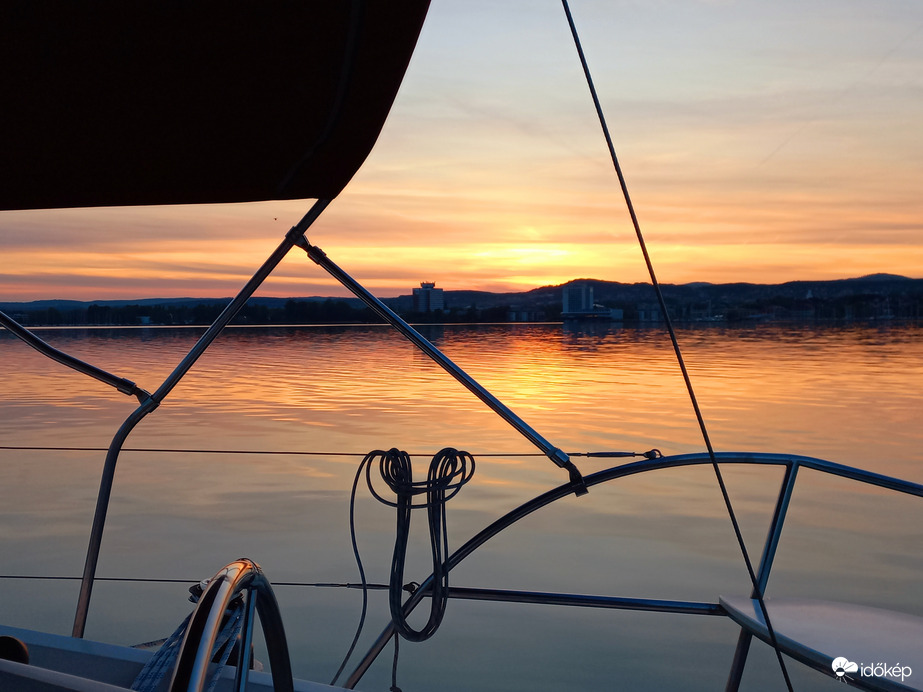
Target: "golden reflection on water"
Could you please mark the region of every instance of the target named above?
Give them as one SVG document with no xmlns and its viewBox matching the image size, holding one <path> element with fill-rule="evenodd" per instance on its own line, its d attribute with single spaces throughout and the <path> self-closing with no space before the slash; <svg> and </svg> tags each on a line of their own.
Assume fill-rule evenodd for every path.
<svg viewBox="0 0 923 692">
<path fill-rule="evenodd" d="M 448 444 L 478 454 L 535 452 L 528 443 L 414 348 L 383 327 L 342 328 L 229 329 L 164 402 L 129 438 L 128 447 L 363 453 L 392 446 L 427 455 Z M 825 329 L 756 328 L 687 330 L 679 335 L 713 442 L 717 450 L 774 451 L 816 456 L 918 481 L 923 478 L 918 452 L 923 435 L 917 397 L 923 378 L 923 352 L 918 329 Z M 702 451 L 704 447 L 667 339 L 659 329 L 624 330 L 595 325 L 587 329 L 521 325 L 423 328 L 430 339 L 547 438 L 567 452 L 660 449 L 666 454 Z M 2 398 L 3 438 L 8 445 L 47 444 L 49 439 L 68 446 L 105 446 L 135 401 L 45 360 L 7 335 L 0 343 L 7 377 Z M 148 329 L 144 330 L 52 330 L 44 333 L 52 344 L 154 390 L 197 338 L 199 329 Z M 530 489 L 564 479 L 547 460 L 515 457 L 485 460 L 479 473 L 491 485 Z M 275 457 L 261 462 L 262 473 L 294 473 L 346 482 L 354 463 Z M 606 462 L 584 459 L 579 464 L 588 471 Z"/>
<path fill-rule="evenodd" d="M 883 334 L 866 330 L 788 330 L 777 328 L 729 330 L 710 329 L 682 333 L 686 358 L 706 417 L 719 449 L 802 450 L 810 454 L 837 456 L 847 463 L 858 463 L 882 448 L 869 440 L 914 437 L 909 425 L 919 422 L 914 384 L 923 381 L 919 340 L 914 329 Z M 526 442 L 489 423 L 483 405 L 412 347 L 381 327 L 277 330 L 230 329 L 200 361 L 145 427 L 159 417 L 207 414 L 333 428 L 341 422 L 366 429 L 373 438 L 381 430 L 413 430 L 412 444 L 422 435 L 438 446 L 445 432 L 479 433 L 467 444 L 478 451 L 530 451 Z M 700 450 L 702 446 L 672 354 L 660 330 L 565 331 L 558 327 L 483 327 L 430 329 L 428 335 L 456 361 L 550 439 L 566 449 L 605 448 L 618 442 L 653 440 L 671 452 Z M 153 390 L 191 345 L 199 330 L 46 331 L 50 342 Z M 23 415 L 17 410 L 59 406 L 99 412 L 98 422 L 132 404 L 103 386 L 39 359 L 32 351 L 6 337 L 2 342 L 5 367 L 17 377 L 5 383 L 3 401 L 9 419 Z M 322 437 L 307 435 L 295 448 L 324 449 Z M 279 449 L 274 437 L 258 439 L 260 449 Z M 198 433 L 220 437 L 198 422 Z M 900 458 L 880 462 L 900 465 Z"/>
<path fill-rule="evenodd" d="M 346 522 L 346 496 L 362 453 L 394 446 L 413 452 L 419 475 L 430 455 L 445 445 L 466 449 L 478 456 L 477 476 L 449 506 L 450 544 L 455 547 L 505 511 L 566 480 L 566 475 L 542 457 L 515 455 L 533 451 L 527 442 L 411 346 L 383 327 L 229 328 L 160 407 L 129 436 L 126 448 L 261 451 L 256 455 L 124 451 L 121 458 L 99 567 L 104 576 L 201 577 L 245 553 L 261 562 L 275 581 L 355 581 Z M 922 482 L 920 393 L 923 377 L 923 330 L 916 327 L 789 328 L 765 327 L 683 329 L 680 340 L 717 451 L 776 451 L 819 457 Z M 657 472 L 595 487 L 585 499 L 570 498 L 541 511 L 492 540 L 459 567 L 455 579 L 465 585 L 708 600 L 749 589 L 710 466 Z M 568 452 L 660 449 L 666 454 L 702 451 L 703 445 L 668 341 L 660 329 L 573 328 L 556 325 L 422 327 L 426 336 L 552 442 Z M 919 501 L 802 471 L 770 588 L 773 594 L 820 596 L 923 611 L 918 585 L 923 567 L 923 512 Z M 0 450 L 0 542 L 8 573 L 80 573 L 104 453 Z M 2 445 L 104 447 L 136 402 L 39 356 L 4 333 L 0 338 L 4 385 L 0 399 Z M 154 390 L 193 344 L 201 329 L 44 330 L 51 344 Z M 724 470 L 751 554 L 757 559 L 781 476 L 780 470 L 730 466 Z M 387 581 L 393 514 L 361 492 L 358 510 L 361 546 L 373 580 Z M 152 633 L 120 620 L 108 604 L 88 625 L 115 639 L 157 637 L 182 617 L 182 598 L 163 612 L 150 613 Z M 0 607 L 2 619 L 27 626 L 35 613 L 14 601 Z M 71 595 L 63 593 L 63 611 L 48 615 L 50 628 L 67 631 Z M 584 474 L 616 464 L 618 460 L 578 458 Z M 411 569 L 426 570 L 425 549 L 415 544 Z M 719 661 L 736 636 L 722 634 Z M 269 454 L 288 450 L 327 453 L 311 455 Z M 38 587 L 15 583 L 25 594 Z M 314 645 L 337 648 L 340 640 Z M 57 589 L 41 587 L 44 599 Z"/>
</svg>

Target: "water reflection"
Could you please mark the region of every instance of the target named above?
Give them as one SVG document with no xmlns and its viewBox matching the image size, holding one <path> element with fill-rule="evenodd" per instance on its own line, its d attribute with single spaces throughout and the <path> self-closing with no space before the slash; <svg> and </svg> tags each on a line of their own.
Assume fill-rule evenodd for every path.
<svg viewBox="0 0 923 692">
<path fill-rule="evenodd" d="M 256 450 L 259 455 L 126 451 L 119 465 L 100 566 L 102 576 L 201 577 L 245 553 L 262 562 L 274 581 L 354 581 L 346 522 L 346 495 L 361 453 L 397 445 L 424 459 L 448 444 L 482 456 L 476 479 L 449 505 L 450 544 L 456 546 L 498 516 L 567 477 L 541 456 L 520 456 L 530 445 L 415 349 L 384 327 L 229 328 L 156 412 L 128 439 L 127 448 Z M 923 335 L 918 327 L 824 329 L 761 326 L 688 328 L 679 335 L 714 442 L 719 450 L 782 451 L 807 454 L 923 482 L 919 393 L 923 378 Z M 708 600 L 749 589 L 711 470 L 702 466 L 627 479 L 551 506 L 488 543 L 458 569 L 457 584 Z M 426 336 L 549 439 L 569 452 L 660 448 L 666 453 L 701 451 L 702 445 L 668 341 L 659 329 L 563 328 L 558 325 L 428 326 Z M 923 610 L 918 588 L 923 540 L 920 502 L 803 472 L 769 591 L 776 595 L 812 595 Z M 0 450 L 0 545 L 8 573 L 80 573 L 103 453 Z M 0 398 L 0 438 L 5 446 L 105 446 L 136 401 L 42 358 L 3 332 L 0 347 L 4 384 Z M 429 652 L 466 640 L 467 627 L 512 609 L 528 630 L 563 626 L 618 640 L 623 648 L 646 640 L 654 650 L 639 652 L 639 671 L 656 664 L 657 641 L 695 641 L 695 656 L 722 668 L 730 659 L 737 631 L 724 625 L 692 625 L 691 634 L 636 615 L 550 614 L 539 608 L 534 620 L 519 608 L 450 604 L 448 633 Z M 195 342 L 201 329 L 47 330 L 41 336 L 57 347 L 154 390 Z M 779 482 L 778 469 L 727 468 L 728 484 L 752 552 L 758 554 Z M 157 638 L 184 615 L 184 596 L 141 616 L 119 611 L 120 590 L 111 586 L 112 600 L 91 611 L 89 635 L 129 641 Z M 75 597 L 65 588 L 16 582 L 0 611 L 5 621 L 68 631 Z M 359 502 L 360 541 L 373 580 L 387 581 L 393 514 L 366 498 Z M 357 599 L 339 594 L 336 607 L 317 605 L 326 598 L 299 592 L 286 595 L 294 611 L 350 622 Z M 323 641 L 310 626 L 295 625 L 299 636 L 336 658 L 340 642 Z M 299 673 L 329 677 L 322 663 L 310 654 Z M 51 599 L 57 606 L 43 609 L 44 624 L 21 602 Z M 425 569 L 425 548 L 412 547 L 409 573 Z M 426 656 L 409 654 L 409 677 L 427 670 Z M 578 459 L 585 473 L 608 465 L 604 459 Z M 288 451 L 322 452 L 316 455 L 268 454 Z"/>
</svg>

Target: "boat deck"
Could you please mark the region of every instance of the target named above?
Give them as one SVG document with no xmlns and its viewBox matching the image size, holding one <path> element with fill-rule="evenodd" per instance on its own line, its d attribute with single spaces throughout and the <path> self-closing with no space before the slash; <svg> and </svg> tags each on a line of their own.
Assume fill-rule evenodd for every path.
<svg viewBox="0 0 923 692">
<path fill-rule="evenodd" d="M 923 618 L 887 610 L 838 602 L 795 599 L 766 599 L 765 603 L 781 651 L 814 668 L 828 674 L 833 670 L 833 661 L 842 658 L 855 665 L 855 670 L 847 669 L 841 677 L 854 686 L 870 690 L 897 691 L 923 691 Z M 744 597 L 722 597 L 720 601 L 730 618 L 746 630 L 768 643 L 770 638 L 757 600 Z"/>
<path fill-rule="evenodd" d="M 28 647 L 30 662 L 26 664 L 0 659 L 0 689 L 21 692 L 123 692 L 128 689 L 148 659 L 153 655 L 151 651 L 0 625 L 0 636 L 11 636 L 21 641 Z M 248 692 L 272 692 L 273 688 L 271 674 L 251 670 L 247 687 Z M 341 688 L 304 680 L 294 680 L 294 692 L 329 692 Z M 216 692 L 230 691 L 234 686 L 236 669 L 232 666 L 226 666 L 216 687 Z M 169 682 L 169 676 L 161 682 L 159 689 L 167 689 Z"/>
</svg>

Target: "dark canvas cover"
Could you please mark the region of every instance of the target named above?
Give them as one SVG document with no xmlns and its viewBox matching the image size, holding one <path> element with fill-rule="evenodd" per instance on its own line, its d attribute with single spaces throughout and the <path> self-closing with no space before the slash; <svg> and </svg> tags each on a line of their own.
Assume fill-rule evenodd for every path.
<svg viewBox="0 0 923 692">
<path fill-rule="evenodd" d="M 239 0 L 1 0 L 0 5 L 0 209 L 17 209 L 226 202 L 335 197 L 353 176 L 374 145 L 400 85 L 425 17 L 429 0 L 303 0 L 299 2 L 243 2 Z"/>
</svg>

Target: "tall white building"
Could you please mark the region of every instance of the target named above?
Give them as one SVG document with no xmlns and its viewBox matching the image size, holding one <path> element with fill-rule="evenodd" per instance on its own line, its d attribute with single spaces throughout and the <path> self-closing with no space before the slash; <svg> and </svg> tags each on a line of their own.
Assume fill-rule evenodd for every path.
<svg viewBox="0 0 923 692">
<path fill-rule="evenodd" d="M 416 312 L 429 312 L 444 309 L 444 302 L 443 289 L 439 288 L 435 288 L 435 282 L 420 282 L 420 288 L 413 289 L 413 310 Z"/>
</svg>

